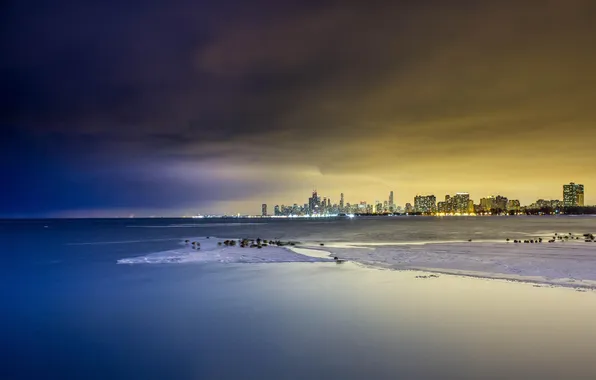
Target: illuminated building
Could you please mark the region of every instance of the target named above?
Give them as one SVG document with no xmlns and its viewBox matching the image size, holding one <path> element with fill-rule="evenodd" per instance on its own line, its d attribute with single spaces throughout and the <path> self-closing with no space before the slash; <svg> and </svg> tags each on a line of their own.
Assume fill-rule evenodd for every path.
<svg viewBox="0 0 596 380">
<path fill-rule="evenodd" d="M 267 204 L 262 204 L 262 210 L 261 215 L 263 216 L 267 216 Z"/>
<path fill-rule="evenodd" d="M 280 210 L 280 206 L 279 205 L 275 205 L 274 210 L 274 215 L 276 216 L 280 216 L 281 214 Z"/>
<path fill-rule="evenodd" d="M 433 195 L 429 195 L 425 196 L 416 196 L 414 199 L 414 207 L 415 211 L 426 214 L 430 214 L 436 212 L 436 197 Z"/>
<path fill-rule="evenodd" d="M 412 207 L 411 203 L 406 203 L 405 207 L 405 211 L 406 213 L 410 213 L 414 212 L 414 208 Z"/>
<path fill-rule="evenodd" d="M 567 185 L 563 185 L 563 204 L 565 207 L 576 206 L 584 206 L 584 185 L 578 184 L 572 182 Z"/>
<path fill-rule="evenodd" d="M 308 209 L 309 207 L 308 213 L 311 214 L 318 214 L 319 212 L 320 202 L 320 198 L 319 198 L 316 190 L 314 190 L 310 199 L 309 197 L 309 204 Z"/>
<path fill-rule="evenodd" d="M 340 201 L 339 206 L 340 212 L 344 212 L 344 193 L 341 193 L 340 196 Z"/>
<path fill-rule="evenodd" d="M 456 193 L 456 195 L 452 197 L 453 212 L 461 214 L 465 214 L 469 213 L 469 204 L 470 200 L 469 193 Z"/>
</svg>

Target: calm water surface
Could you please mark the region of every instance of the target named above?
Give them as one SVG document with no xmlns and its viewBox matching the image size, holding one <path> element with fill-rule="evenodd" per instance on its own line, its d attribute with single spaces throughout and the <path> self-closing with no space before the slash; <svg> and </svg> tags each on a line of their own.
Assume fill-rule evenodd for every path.
<svg viewBox="0 0 596 380">
<path fill-rule="evenodd" d="M 261 224 L 228 225 L 234 221 L 189 220 L 0 221 L 2 309 L 1 340 L 3 356 L 0 377 L 8 379 L 70 378 L 209 379 L 310 379 L 543 378 L 596 378 L 596 328 L 596 293 L 557 288 L 536 288 L 531 285 L 445 276 L 434 279 L 415 279 L 416 273 L 368 269 L 349 264 L 303 264 L 115 265 L 117 259 L 176 247 L 180 238 L 207 235 L 224 237 L 257 236 L 308 241 L 432 241 L 520 237 L 545 232 L 596 232 L 596 219 L 587 217 L 553 218 L 392 218 L 346 221 L 273 221 Z"/>
</svg>

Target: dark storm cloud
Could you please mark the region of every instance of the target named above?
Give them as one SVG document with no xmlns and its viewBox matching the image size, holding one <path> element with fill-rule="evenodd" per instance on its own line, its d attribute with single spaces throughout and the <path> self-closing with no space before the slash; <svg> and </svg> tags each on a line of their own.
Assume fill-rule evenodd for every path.
<svg viewBox="0 0 596 380">
<path fill-rule="evenodd" d="M 596 4 L 586 0 L 529 2 L 509 1 L 285 2 L 159 2 L 71 1 L 62 0 L 53 2 L 11 2 L 2 13 L 2 58 L 0 66 L 2 125 L 21 129 L 21 141 L 32 139 L 42 146 L 27 153 L 60 157 L 63 162 L 52 169 L 66 182 L 76 174 L 112 168 L 116 179 L 118 164 L 134 168 L 153 167 L 165 176 L 176 165 L 201 167 L 212 180 L 209 187 L 195 177 L 197 192 L 183 175 L 169 180 L 182 194 L 161 197 L 164 207 L 209 201 L 216 192 L 219 200 L 243 200 L 278 185 L 271 175 L 257 174 L 261 180 L 236 174 L 236 186 L 250 186 L 250 194 L 221 192 L 229 181 L 214 177 L 214 172 L 257 166 L 272 174 L 308 167 L 325 176 L 338 176 L 329 191 L 338 192 L 354 180 L 348 176 L 368 174 L 373 180 L 404 188 L 403 193 L 452 191 L 455 175 L 459 188 L 484 192 L 516 190 L 502 184 L 510 176 L 524 175 L 526 180 L 544 184 L 542 170 L 549 168 L 556 198 L 560 183 L 575 179 L 591 184 L 585 174 L 596 157 L 590 143 L 596 136 L 594 103 L 596 78 Z M 106 199 L 106 206 L 130 202 L 121 195 L 122 202 L 101 195 L 137 187 L 148 192 L 146 205 L 153 206 L 163 184 L 134 185 L 145 178 L 133 169 L 122 184 L 90 197 L 84 207 L 93 207 L 93 198 Z M 98 184 L 110 183 L 109 173 L 97 179 Z"/>
</svg>

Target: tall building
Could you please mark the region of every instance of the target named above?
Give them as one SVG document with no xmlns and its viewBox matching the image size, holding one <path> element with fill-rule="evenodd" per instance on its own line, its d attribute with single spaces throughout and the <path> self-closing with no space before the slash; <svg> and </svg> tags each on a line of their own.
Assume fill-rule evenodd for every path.
<svg viewBox="0 0 596 380">
<path fill-rule="evenodd" d="M 414 207 L 415 211 L 421 213 L 428 214 L 436 212 L 436 197 L 433 195 L 429 195 L 425 196 L 416 196 L 414 199 Z"/>
<path fill-rule="evenodd" d="M 263 216 L 267 216 L 268 215 L 267 212 L 267 204 L 262 204 L 262 211 L 261 215 Z"/>
<path fill-rule="evenodd" d="M 281 214 L 280 207 L 279 205 L 275 205 L 274 210 L 274 215 L 276 216 L 280 216 Z"/>
<path fill-rule="evenodd" d="M 563 204 L 565 207 L 576 206 L 584 206 L 584 185 L 578 184 L 572 182 L 567 185 L 563 185 Z"/>
<path fill-rule="evenodd" d="M 456 195 L 451 198 L 452 206 L 452 212 L 462 214 L 466 214 L 470 212 L 469 202 L 470 200 L 469 193 L 456 193 Z"/>
<path fill-rule="evenodd" d="M 340 196 L 340 202 L 339 204 L 340 212 L 344 212 L 344 193 L 341 193 Z"/>
<path fill-rule="evenodd" d="M 406 203 L 405 207 L 405 211 L 406 213 L 410 213 L 414 212 L 414 209 L 410 203 Z"/>
<path fill-rule="evenodd" d="M 316 190 L 314 190 L 310 199 L 309 197 L 309 214 L 318 214 L 320 210 L 319 211 L 320 205 L 320 199 L 318 195 Z"/>
<path fill-rule="evenodd" d="M 388 210 L 389 212 L 393 212 L 395 208 L 394 199 L 394 192 L 392 191 L 390 191 L 389 195 Z"/>
</svg>

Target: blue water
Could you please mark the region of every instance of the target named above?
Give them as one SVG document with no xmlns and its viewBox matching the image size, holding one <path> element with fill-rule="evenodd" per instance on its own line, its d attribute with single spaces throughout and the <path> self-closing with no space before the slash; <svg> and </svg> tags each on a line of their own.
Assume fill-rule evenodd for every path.
<svg viewBox="0 0 596 380">
<path fill-rule="evenodd" d="M 279 238 L 306 241 L 392 241 L 485 239 L 524 236 L 542 231 L 594 232 L 596 219 L 588 217 L 469 218 L 420 218 L 343 220 L 278 220 L 229 226 L 239 220 L 156 219 L 0 221 L 2 321 L 1 328 L 2 361 L 0 379 L 252 379 L 266 379 L 533 378 L 596 378 L 596 366 L 590 358 L 596 350 L 594 293 L 577 293 L 567 289 L 535 289 L 530 286 L 470 279 L 439 283 L 411 281 L 411 274 L 320 263 L 254 264 L 116 265 L 118 259 L 177 247 L 181 238 L 198 236 Z"/>
</svg>

